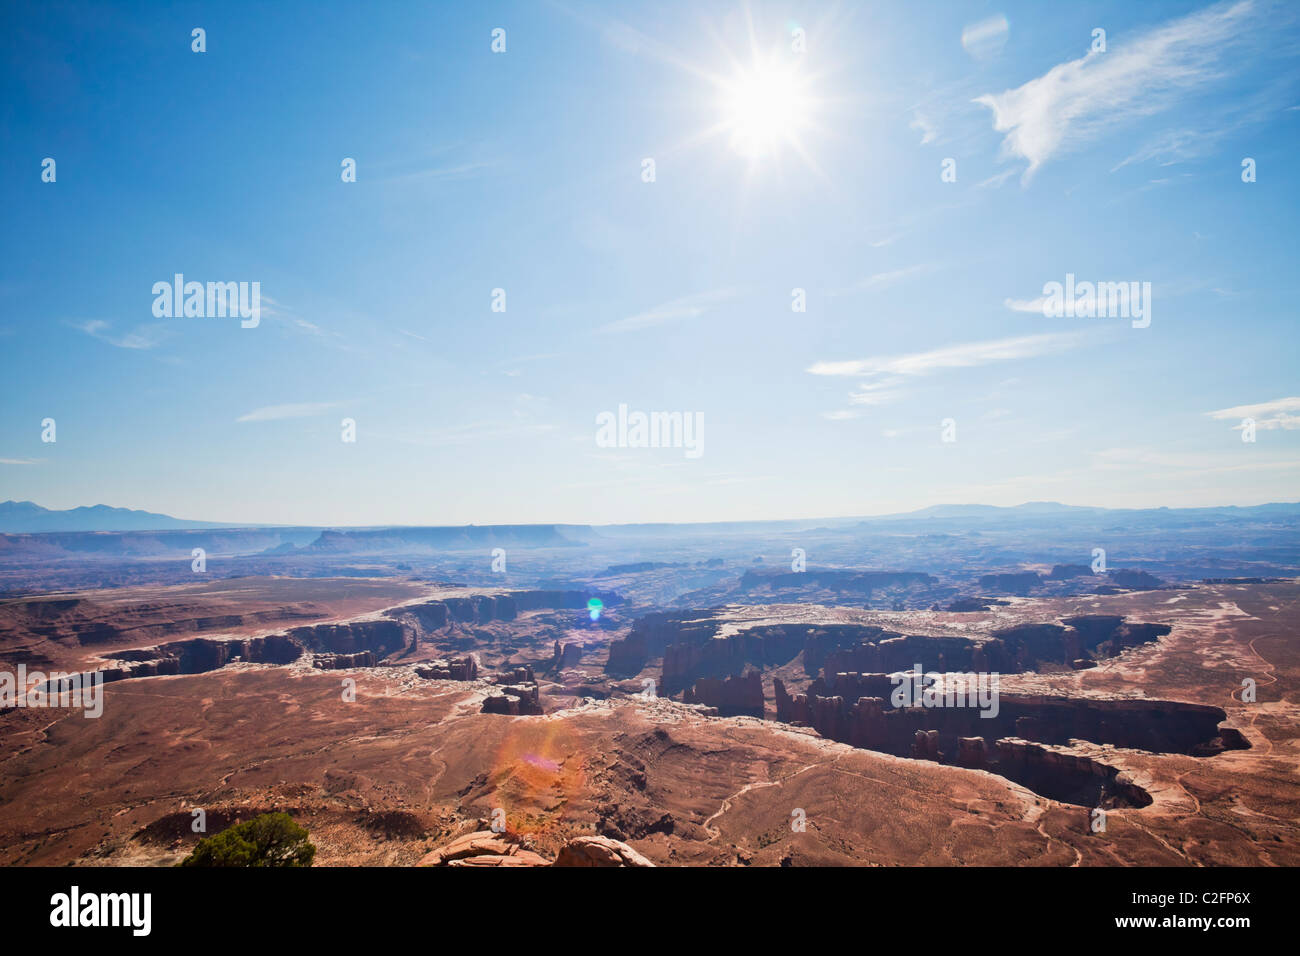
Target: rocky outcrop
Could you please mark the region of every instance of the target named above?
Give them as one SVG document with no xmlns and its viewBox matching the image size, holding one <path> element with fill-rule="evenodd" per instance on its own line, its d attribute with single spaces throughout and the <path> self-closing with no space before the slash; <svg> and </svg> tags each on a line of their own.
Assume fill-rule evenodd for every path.
<svg viewBox="0 0 1300 956">
<path fill-rule="evenodd" d="M 362 667 L 374 667 L 377 663 L 374 651 L 361 651 L 351 654 L 318 654 L 313 656 L 312 667 L 329 670 Z"/>
<path fill-rule="evenodd" d="M 988 744 L 984 737 L 962 737 L 958 739 L 957 765 L 973 769 L 986 769 L 988 765 Z"/>
<path fill-rule="evenodd" d="M 1094 655 L 1112 656 L 1124 648 L 1153 640 L 1170 630 L 1166 625 L 1131 624 L 1116 616 L 1098 615 L 1072 618 L 1063 625 L 1055 623 L 1025 624 L 994 631 L 990 636 L 906 635 L 873 625 L 835 624 L 814 627 L 807 624 L 759 625 L 722 633 L 716 610 L 651 614 L 637 620 L 627 638 L 612 642 L 606 671 L 619 675 L 638 674 L 655 656 L 663 655 L 659 691 L 669 697 L 707 678 L 721 680 L 742 675 L 748 668 L 783 667 L 802 653 L 806 673 L 886 673 L 909 669 L 919 662 L 926 671 L 1019 673 L 1045 664 L 1076 668 L 1088 666 Z"/>
<path fill-rule="evenodd" d="M 572 839 L 562 847 L 553 865 L 557 867 L 654 867 L 653 863 L 625 843 L 603 836 L 585 836 Z"/>
<path fill-rule="evenodd" d="M 484 699 L 482 712 L 515 716 L 526 715 L 537 715 L 544 712 L 540 704 L 540 691 L 531 666 L 523 665 L 497 677 L 496 681 L 500 686 L 499 692 Z"/>
<path fill-rule="evenodd" d="M 1154 801 L 1145 789 L 1135 783 L 1130 775 L 1089 755 L 1016 738 L 1005 738 L 997 741 L 997 772 L 1053 799 L 1088 806 L 1116 806 L 1145 807 Z"/>
<path fill-rule="evenodd" d="M 606 608 L 622 604 L 622 598 L 615 593 L 596 591 L 560 590 L 526 590 L 494 595 L 475 595 L 447 598 L 404 605 L 384 612 L 386 617 L 405 622 L 415 630 L 417 639 L 453 624 L 481 625 L 496 621 L 513 621 L 520 613 L 537 610 L 584 610 L 592 597 L 598 597 Z"/>
<path fill-rule="evenodd" d="M 1003 738 L 1026 740 L 1048 747 L 1063 747 L 1075 740 L 1160 753 L 1182 753 L 1200 757 L 1250 746 L 1219 707 L 1173 701 L 1124 698 L 1078 698 L 1025 694 L 998 694 L 996 713 L 976 706 L 892 706 L 895 681 L 887 674 L 842 673 L 812 682 L 806 694 L 790 695 L 781 680 L 774 680 L 777 720 L 814 728 L 822 736 L 851 745 L 907 757 L 957 763 L 962 766 L 991 770 L 1013 778 L 1050 797 L 1065 799 L 1061 794 L 1078 796 L 1074 783 L 1050 780 L 1034 772 L 1002 768 L 1002 754 L 995 749 Z M 1054 756 L 1047 764 L 1054 768 L 1061 762 Z M 944 680 L 951 681 L 959 675 L 947 674 Z"/>
<path fill-rule="evenodd" d="M 1089 565 L 1077 564 L 1055 564 L 1045 579 L 1049 581 L 1058 581 L 1090 576 L 1094 573 Z"/>
<path fill-rule="evenodd" d="M 956 613 L 983 612 L 989 611 L 995 606 L 1006 606 L 1009 602 L 993 598 L 977 597 L 965 597 L 955 599 L 943 610 Z"/>
<path fill-rule="evenodd" d="M 1127 698 L 1081 698 L 1043 695 L 998 693 L 996 712 L 976 706 L 891 706 L 898 683 L 888 674 L 839 673 L 828 680 L 820 678 L 811 683 L 806 693 L 791 696 L 780 679 L 774 680 L 777 720 L 812 727 L 827 738 L 903 756 L 910 755 L 916 730 L 938 730 L 943 752 L 958 753 L 960 737 L 980 736 L 990 743 L 1003 736 L 1016 736 L 1059 745 L 1075 739 L 1159 753 L 1182 753 L 1201 756 L 1239 747 L 1235 731 L 1221 726 L 1228 718 L 1220 707 L 1174 701 Z M 952 682 L 963 675 L 947 674 L 945 680 Z M 964 693 L 955 700 L 970 701 Z"/>
<path fill-rule="evenodd" d="M 717 714 L 724 717 L 737 716 L 751 716 L 760 718 L 764 717 L 764 697 L 761 676 L 758 671 L 751 671 L 741 677 L 728 677 L 724 679 L 702 678 L 683 693 L 682 702 L 689 704 L 697 704 L 716 709 Z"/>
<path fill-rule="evenodd" d="M 582 646 L 576 643 L 562 644 L 559 640 L 555 640 L 551 668 L 555 672 L 580 665 L 582 652 Z"/>
<path fill-rule="evenodd" d="M 901 571 L 863 571 L 831 569 L 799 572 L 756 570 L 745 571 L 739 583 L 742 590 L 748 591 L 763 588 L 775 591 L 818 588 L 870 598 L 873 592 L 886 589 L 920 587 L 929 587 L 937 584 L 937 579 L 928 573 Z"/>
<path fill-rule="evenodd" d="M 425 855 L 417 866 L 477 867 L 517 867 L 540 866 L 575 867 L 654 867 L 653 863 L 625 843 L 605 836 L 584 836 L 571 839 L 562 847 L 553 863 L 530 848 L 525 837 L 523 841 L 510 833 L 481 830 L 462 835 Z"/>
<path fill-rule="evenodd" d="M 939 762 L 943 756 L 939 750 L 939 735 L 937 730 L 915 730 L 914 735 L 912 753 L 913 758 Z"/>
<path fill-rule="evenodd" d="M 1108 573 L 1109 583 L 1116 587 L 1132 590 L 1152 590 L 1165 586 L 1163 581 L 1144 571 L 1127 569 L 1119 569 Z"/>
<path fill-rule="evenodd" d="M 419 861 L 418 866 L 543 866 L 550 865 L 545 858 L 527 848 L 507 834 L 484 830 L 466 834 L 429 853 Z"/>
<path fill-rule="evenodd" d="M 890 672 L 910 668 L 919 662 L 925 670 L 972 670 L 979 641 L 963 637 L 917 636 L 881 631 L 875 638 L 830 653 L 826 656 L 823 669 L 828 674 L 844 672 Z"/>
<path fill-rule="evenodd" d="M 1067 627 L 1052 623 L 1018 625 L 992 632 L 992 639 L 982 649 L 982 655 L 973 659 L 971 669 L 980 671 L 1015 672 L 1034 669 L 1040 662 L 1063 664 L 1080 656 L 1080 647 L 1075 634 L 1067 634 Z"/>
<path fill-rule="evenodd" d="M 1077 648 L 1092 657 L 1111 657 L 1119 655 L 1124 649 L 1150 643 L 1170 633 L 1172 629 L 1171 625 L 1127 622 L 1121 617 L 1113 615 L 1083 615 L 1065 619 L 1064 623 L 1079 634 L 1079 642 Z M 1074 657 L 1084 657 L 1081 653 Z"/>
<path fill-rule="evenodd" d="M 714 611 L 706 610 L 685 613 L 658 612 L 645 615 L 635 621 L 627 638 L 611 641 L 606 669 L 608 673 L 621 676 L 630 676 L 639 673 L 651 659 L 662 656 L 670 643 L 696 644 L 713 637 L 717 630 L 717 624 L 713 619 Z"/>
<path fill-rule="evenodd" d="M 334 624 L 319 624 L 291 629 L 288 633 L 289 638 L 309 651 L 339 654 L 350 654 L 362 651 L 373 651 L 378 659 L 405 648 L 411 643 L 411 631 L 400 622 L 386 619 L 352 621 Z"/>
<path fill-rule="evenodd" d="M 626 639 L 611 642 L 607 672 L 621 677 L 639 673 L 652 658 L 663 657 L 660 691 L 666 695 L 675 694 L 702 678 L 722 678 L 742 675 L 749 666 L 763 668 L 784 666 L 802 652 L 807 673 L 816 673 L 828 655 L 838 649 L 890 634 L 876 626 L 835 624 L 815 626 L 807 624 L 758 625 L 724 636 L 718 636 L 720 625 L 713 610 L 680 613 L 653 613 L 638 619 Z"/>
<path fill-rule="evenodd" d="M 449 658 L 437 659 L 415 667 L 414 671 L 417 676 L 426 679 L 469 681 L 477 679 L 479 671 L 478 659 L 472 654 L 459 658 Z"/>
<path fill-rule="evenodd" d="M 1035 572 L 989 573 L 980 577 L 978 582 L 981 589 L 998 593 L 1019 596 L 1024 596 L 1040 586 L 1042 582 L 1041 576 Z"/>
<path fill-rule="evenodd" d="M 284 665 L 295 661 L 303 654 L 303 646 L 283 635 L 272 635 L 264 637 L 233 639 L 197 638 L 153 647 L 119 652 L 105 656 L 124 662 L 119 668 L 107 668 L 104 679 L 109 680 L 173 674 L 196 674 L 218 669 L 233 661 Z"/>
</svg>

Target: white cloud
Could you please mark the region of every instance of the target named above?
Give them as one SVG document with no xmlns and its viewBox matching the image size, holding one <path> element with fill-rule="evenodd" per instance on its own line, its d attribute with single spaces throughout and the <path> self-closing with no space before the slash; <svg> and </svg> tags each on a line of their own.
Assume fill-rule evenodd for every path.
<svg viewBox="0 0 1300 956">
<path fill-rule="evenodd" d="M 1237 420 L 1236 430 L 1241 428 L 1240 419 L 1253 418 L 1257 428 L 1268 430 L 1276 429 L 1291 430 L 1300 428 L 1300 401 L 1300 397 L 1286 397 L 1267 402 L 1233 407 L 1204 413 L 1215 420 Z"/>
<path fill-rule="evenodd" d="M 1015 174 L 1015 169 L 1011 168 L 1003 171 L 977 183 L 977 188 L 1000 188 L 1009 179 Z"/>
<path fill-rule="evenodd" d="M 996 56 L 1003 50 L 1009 31 L 1009 23 L 1004 15 L 999 14 L 966 26 L 963 30 L 961 36 L 962 45 L 969 55 L 978 60 L 987 60 Z"/>
<path fill-rule="evenodd" d="M 340 403 L 290 403 L 281 405 L 265 406 L 254 410 L 238 418 L 237 422 L 282 420 L 286 419 L 310 417 L 322 414 L 331 409 L 338 407 Z"/>
<path fill-rule="evenodd" d="M 1009 308 L 1015 311 L 1021 312 L 1042 314 L 1044 305 L 1047 301 L 1046 297 L 1041 296 L 1031 300 L 1021 300 L 1008 298 L 1004 300 L 1004 304 Z"/>
<path fill-rule="evenodd" d="M 858 360 L 816 363 L 805 370 L 812 374 L 829 376 L 916 375 L 926 374 L 941 369 L 974 367 L 998 362 L 1039 356 L 1068 350 L 1081 343 L 1083 336 L 1077 333 L 1054 333 L 962 344 L 918 353 Z"/>
<path fill-rule="evenodd" d="M 937 137 L 937 130 L 933 124 L 924 114 L 917 112 L 908 127 L 918 131 L 922 134 L 920 142 L 920 145 L 927 145 L 935 141 Z"/>
<path fill-rule="evenodd" d="M 157 323 L 139 326 L 135 330 L 122 334 L 112 333 L 110 324 L 102 320 L 91 320 L 72 326 L 91 336 L 119 348 L 135 350 L 144 350 L 153 349 L 171 335 L 173 330 L 163 323 Z"/>
<path fill-rule="evenodd" d="M 638 330 L 671 322 L 677 322 L 697 318 L 714 306 L 735 297 L 736 291 L 728 289 L 721 289 L 683 297 L 663 303 L 643 312 L 604 325 L 595 330 L 600 333 L 619 333 Z"/>
<path fill-rule="evenodd" d="M 1171 452 L 1148 448 L 1130 448 L 1107 448 L 1093 453 L 1090 466 L 1092 470 L 1115 472 L 1132 471 L 1149 474 L 1155 469 L 1162 469 L 1169 473 L 1204 476 L 1244 472 L 1252 474 L 1267 471 L 1287 471 L 1300 470 L 1300 461 L 1290 459 L 1260 460 L 1253 456 L 1248 460 L 1243 460 L 1240 452 L 1224 451 Z"/>
<path fill-rule="evenodd" d="M 1168 107 L 1174 94 L 1218 78 L 1234 40 L 1244 31 L 1255 4 L 1250 0 L 1213 6 L 1150 31 L 1127 44 L 1112 43 L 1107 53 L 1093 53 L 1055 66 L 1044 75 L 1000 94 L 986 94 L 973 100 L 993 111 L 993 129 L 1004 134 L 1002 154 L 1028 160 L 1024 181 L 1055 154 L 1088 139 L 1104 129 L 1138 117 L 1152 115 Z"/>
<path fill-rule="evenodd" d="M 264 294 L 261 298 L 261 316 L 277 321 L 290 328 L 297 329 L 318 337 L 337 336 L 337 333 L 328 332 L 314 323 L 303 318 L 288 306 Z"/>
<path fill-rule="evenodd" d="M 891 403 L 904 396 L 904 392 L 895 387 L 903 380 L 895 375 L 872 382 L 863 382 L 856 391 L 850 393 L 849 398 L 851 404 L 858 405 L 881 405 Z"/>
<path fill-rule="evenodd" d="M 919 264 L 898 269 L 874 274 L 858 282 L 854 288 L 860 290 L 884 288 L 913 277 L 933 271 L 934 266 L 927 264 Z"/>
</svg>

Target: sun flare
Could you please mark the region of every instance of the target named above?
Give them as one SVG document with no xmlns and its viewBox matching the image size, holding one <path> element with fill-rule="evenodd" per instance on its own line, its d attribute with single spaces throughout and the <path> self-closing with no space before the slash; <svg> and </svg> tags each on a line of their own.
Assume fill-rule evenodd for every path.
<svg viewBox="0 0 1300 956">
<path fill-rule="evenodd" d="M 723 84 L 722 111 L 724 127 L 729 134 L 731 147 L 739 154 L 753 160 L 775 153 L 784 146 L 800 148 L 800 134 L 809 126 L 814 106 L 803 79 L 794 68 L 772 62 L 755 64 L 752 68 L 741 71 Z"/>
</svg>

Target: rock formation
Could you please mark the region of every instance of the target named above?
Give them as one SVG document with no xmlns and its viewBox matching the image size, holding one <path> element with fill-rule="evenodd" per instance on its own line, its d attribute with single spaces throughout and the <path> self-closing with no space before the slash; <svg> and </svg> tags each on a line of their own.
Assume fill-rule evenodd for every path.
<svg viewBox="0 0 1300 956">
<path fill-rule="evenodd" d="M 753 670 L 740 677 L 730 677 L 720 680 L 716 678 L 701 678 L 683 693 L 682 702 L 689 704 L 699 704 L 716 709 L 717 714 L 724 717 L 744 715 L 762 718 L 764 714 L 764 702 L 763 687 L 760 672 Z"/>
<path fill-rule="evenodd" d="M 495 678 L 500 687 L 500 693 L 491 695 L 484 699 L 481 712 L 516 716 L 523 715 L 537 715 L 543 713 L 540 701 L 540 691 L 532 668 L 528 665 L 523 665 Z"/>
<path fill-rule="evenodd" d="M 460 658 L 447 658 L 437 659 L 415 667 L 414 670 L 417 676 L 427 679 L 470 681 L 477 679 L 479 670 L 478 661 L 474 655 L 470 654 Z"/>
<path fill-rule="evenodd" d="M 585 836 L 572 839 L 562 847 L 553 865 L 557 867 L 654 867 L 653 863 L 626 844 L 605 836 Z"/>
</svg>

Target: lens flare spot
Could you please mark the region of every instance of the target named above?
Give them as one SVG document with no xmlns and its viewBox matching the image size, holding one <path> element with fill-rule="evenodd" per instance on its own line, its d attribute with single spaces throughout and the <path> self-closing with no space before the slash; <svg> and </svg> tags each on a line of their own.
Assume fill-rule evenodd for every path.
<svg viewBox="0 0 1300 956">
<path fill-rule="evenodd" d="M 532 753 L 523 754 L 523 760 L 535 767 L 553 773 L 559 770 L 560 764 L 556 761 L 540 755 Z"/>
</svg>

